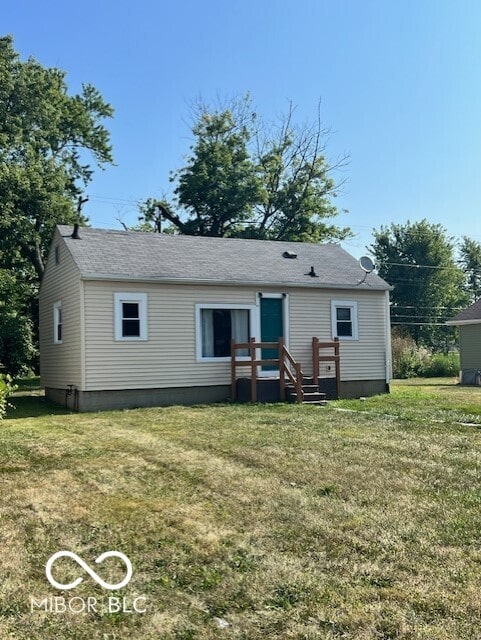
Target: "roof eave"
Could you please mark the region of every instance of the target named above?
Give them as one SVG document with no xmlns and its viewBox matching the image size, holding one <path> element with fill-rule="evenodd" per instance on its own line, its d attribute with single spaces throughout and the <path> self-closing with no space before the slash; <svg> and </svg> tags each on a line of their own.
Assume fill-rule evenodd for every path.
<svg viewBox="0 0 481 640">
<path fill-rule="evenodd" d="M 449 326 L 459 326 L 470 325 L 481 324 L 481 319 L 469 319 L 467 320 L 451 320 L 446 322 L 445 324 Z"/>
<path fill-rule="evenodd" d="M 228 280 L 217 280 L 186 278 L 166 278 L 141 276 L 137 277 L 126 275 L 94 274 L 82 274 L 81 279 L 85 281 L 139 282 L 150 283 L 212 285 L 225 286 L 286 287 L 336 289 L 341 289 L 363 291 L 389 291 L 394 288 L 389 285 L 371 285 L 364 282 L 362 288 L 358 283 L 357 285 L 315 282 L 308 282 L 302 283 L 298 282 L 274 281 L 250 281 Z"/>
</svg>

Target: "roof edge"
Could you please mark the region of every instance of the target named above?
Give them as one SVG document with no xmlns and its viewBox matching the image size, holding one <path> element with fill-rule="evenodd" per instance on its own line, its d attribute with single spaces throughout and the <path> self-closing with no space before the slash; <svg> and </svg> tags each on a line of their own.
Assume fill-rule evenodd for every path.
<svg viewBox="0 0 481 640">
<path fill-rule="evenodd" d="M 391 285 L 383 286 L 370 285 L 365 282 L 362 288 L 358 285 L 335 284 L 325 283 L 309 283 L 285 282 L 218 280 L 187 278 L 135 277 L 126 275 L 96 274 L 89 275 L 81 274 L 81 280 L 86 281 L 137 282 L 172 284 L 189 284 L 227 286 L 250 286 L 265 287 L 267 286 L 301 288 L 338 289 L 357 291 L 390 291 L 394 288 Z"/>
<path fill-rule="evenodd" d="M 446 321 L 445 325 L 453 326 L 472 325 L 477 324 L 481 324 L 481 319 L 469 319 L 467 320 L 452 320 Z"/>
</svg>

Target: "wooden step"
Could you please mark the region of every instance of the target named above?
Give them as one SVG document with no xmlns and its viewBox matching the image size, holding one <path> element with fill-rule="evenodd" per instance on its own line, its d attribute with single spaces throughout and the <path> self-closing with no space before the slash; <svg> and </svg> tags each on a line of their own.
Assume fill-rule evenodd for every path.
<svg viewBox="0 0 481 640">
<path fill-rule="evenodd" d="M 318 384 L 315 383 L 314 379 L 305 377 L 302 382 L 303 398 L 303 404 L 309 404 L 325 406 L 327 402 L 325 393 L 320 392 Z M 297 396 L 295 388 L 289 381 L 286 385 L 286 397 L 288 401 L 296 402 Z"/>
<path fill-rule="evenodd" d="M 326 398 L 326 394 L 318 391 L 313 391 L 307 392 L 303 391 L 303 397 L 305 401 L 316 400 L 323 400 Z M 295 399 L 297 396 L 295 390 L 289 390 L 288 395 Z"/>
<path fill-rule="evenodd" d="M 318 391 L 313 391 L 309 392 L 303 392 L 303 404 L 327 404 L 326 394 Z M 296 392 L 293 390 L 289 390 L 287 397 L 288 401 L 296 402 L 297 398 Z"/>
<path fill-rule="evenodd" d="M 304 393 L 303 396 L 303 401 L 306 402 L 314 402 L 318 401 L 325 400 L 325 394 L 318 391 L 316 392 Z"/>
<path fill-rule="evenodd" d="M 314 384 L 304 384 L 303 382 L 302 387 L 304 393 L 318 393 L 319 391 L 319 386 Z"/>
<path fill-rule="evenodd" d="M 314 393 L 319 392 L 319 388 L 318 385 L 311 384 L 305 385 L 307 384 L 302 384 L 302 388 L 305 394 L 306 393 Z M 289 392 L 294 392 L 295 394 L 295 387 L 291 384 L 287 385 L 286 383 L 286 391 Z"/>
</svg>

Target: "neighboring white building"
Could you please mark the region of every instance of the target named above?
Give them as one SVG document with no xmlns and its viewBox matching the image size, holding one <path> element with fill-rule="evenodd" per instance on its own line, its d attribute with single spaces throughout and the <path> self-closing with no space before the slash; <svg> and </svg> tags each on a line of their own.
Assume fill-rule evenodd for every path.
<svg viewBox="0 0 481 640">
<path fill-rule="evenodd" d="M 307 374 L 312 372 L 312 337 L 327 340 L 340 337 L 340 396 L 349 397 L 385 392 L 389 388 L 391 365 L 390 358 L 389 285 L 374 272 L 366 276 L 355 259 L 337 245 L 164 235 L 160 234 L 81 228 L 77 239 L 72 236 L 72 227 L 59 226 L 55 233 L 40 290 L 40 350 L 41 378 L 47 397 L 83 411 L 112 408 L 209 402 L 229 398 L 230 372 L 229 348 L 231 337 L 241 343 L 252 337 L 270 342 L 283 334 L 288 348 Z M 331 376 L 326 365 L 321 376 Z"/>
</svg>

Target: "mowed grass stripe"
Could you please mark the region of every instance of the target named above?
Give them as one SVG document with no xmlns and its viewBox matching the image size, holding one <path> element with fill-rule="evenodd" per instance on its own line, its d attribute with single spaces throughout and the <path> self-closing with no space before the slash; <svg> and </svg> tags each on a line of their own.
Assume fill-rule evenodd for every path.
<svg viewBox="0 0 481 640">
<path fill-rule="evenodd" d="M 141 410 L 84 415 L 54 415 L 3 421 L 0 431 L 1 538 L 4 558 L 0 588 L 0 630 L 2 638 L 116 638 L 253 638 L 476 638 L 480 624 L 481 512 L 479 431 L 470 427 L 429 422 L 429 408 L 421 420 L 402 414 L 402 400 L 396 395 L 381 400 L 387 409 L 389 400 L 400 409 L 400 419 L 384 418 L 366 411 L 356 414 L 296 406 L 222 406 Z M 90 563 L 106 549 L 122 549 L 134 562 L 134 577 L 125 592 L 147 595 L 150 609 L 143 616 L 30 614 L 28 596 L 55 593 L 43 575 L 46 558 L 59 549 L 72 549 Z M 103 594 L 87 576 L 74 595 Z M 117 577 L 118 566 L 104 567 L 107 576 Z M 230 625 L 222 630 L 215 618 L 224 618 Z M 443 393 L 438 386 L 422 393 Z M 75 566 L 65 572 L 76 578 Z"/>
</svg>

